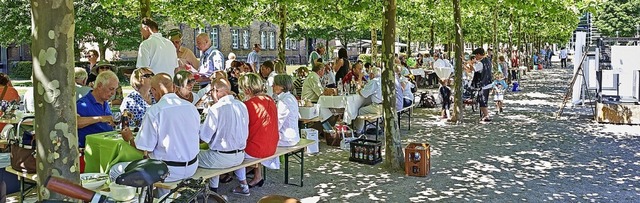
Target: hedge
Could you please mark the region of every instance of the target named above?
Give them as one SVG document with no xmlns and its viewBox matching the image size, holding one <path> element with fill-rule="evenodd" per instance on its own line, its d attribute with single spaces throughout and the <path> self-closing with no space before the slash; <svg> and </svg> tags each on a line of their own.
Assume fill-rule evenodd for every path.
<svg viewBox="0 0 640 203">
<path fill-rule="evenodd" d="M 10 66 L 9 73 L 10 78 L 15 79 L 22 79 L 20 80 L 30 79 L 32 72 L 32 61 L 18 61 L 16 62 L 12 62 Z M 112 61 L 111 63 L 118 67 L 125 66 L 135 66 L 136 62 L 135 60 L 128 60 L 124 61 Z M 89 62 L 75 62 L 75 67 L 86 67 Z M 126 81 L 123 79 L 129 79 L 117 72 L 120 81 Z"/>
</svg>

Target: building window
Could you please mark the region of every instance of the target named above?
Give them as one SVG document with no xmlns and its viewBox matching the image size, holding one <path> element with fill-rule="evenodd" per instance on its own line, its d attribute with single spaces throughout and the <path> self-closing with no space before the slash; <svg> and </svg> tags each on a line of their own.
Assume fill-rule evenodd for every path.
<svg viewBox="0 0 640 203">
<path fill-rule="evenodd" d="M 290 40 L 288 39 L 286 39 L 285 44 L 285 50 L 290 50 Z"/>
<path fill-rule="evenodd" d="M 243 35 L 242 33 L 243 41 L 243 48 L 246 49 L 250 49 L 249 46 L 249 40 L 250 36 L 249 35 L 249 31 L 247 30 L 243 30 Z"/>
<path fill-rule="evenodd" d="M 275 37 L 275 32 L 269 32 L 269 49 L 273 49 L 271 50 L 275 49 L 275 42 L 276 44 Z"/>
<path fill-rule="evenodd" d="M 219 29 L 217 27 L 213 27 L 211 28 L 210 37 L 212 42 L 212 46 L 216 49 L 220 48 L 219 47 Z"/>
<path fill-rule="evenodd" d="M 298 42 L 294 39 L 291 40 L 291 44 L 290 48 L 293 50 L 297 50 L 297 44 Z"/>
<path fill-rule="evenodd" d="M 267 45 L 267 35 L 266 31 L 261 31 L 261 49 L 266 49 Z"/>
<path fill-rule="evenodd" d="M 232 38 L 232 48 L 234 49 L 238 49 L 239 47 L 239 30 L 235 29 L 233 29 L 231 30 Z"/>
</svg>

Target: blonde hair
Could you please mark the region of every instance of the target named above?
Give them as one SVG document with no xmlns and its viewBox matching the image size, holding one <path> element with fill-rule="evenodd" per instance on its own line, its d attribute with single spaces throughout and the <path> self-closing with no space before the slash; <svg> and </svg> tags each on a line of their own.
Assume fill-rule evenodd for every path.
<svg viewBox="0 0 640 203">
<path fill-rule="evenodd" d="M 178 71 L 173 78 L 173 83 L 178 87 L 186 87 L 189 79 L 192 74 L 191 72 L 183 70 L 179 71 Z"/>
<path fill-rule="evenodd" d="M 145 72 L 153 72 L 147 67 L 142 67 L 133 71 L 130 77 L 130 83 L 132 87 L 136 90 L 138 90 L 139 89 L 141 85 L 142 77 L 143 76 Z"/>
<path fill-rule="evenodd" d="M 246 91 L 254 95 L 256 95 L 263 92 L 264 90 L 264 86 L 263 81 L 259 75 L 255 73 L 248 73 L 241 76 L 238 81 L 238 85 L 241 90 Z"/>
</svg>

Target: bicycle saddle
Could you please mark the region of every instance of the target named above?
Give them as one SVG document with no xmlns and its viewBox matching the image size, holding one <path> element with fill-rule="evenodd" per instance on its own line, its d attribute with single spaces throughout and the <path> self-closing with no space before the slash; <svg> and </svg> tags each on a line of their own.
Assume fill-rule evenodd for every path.
<svg viewBox="0 0 640 203">
<path fill-rule="evenodd" d="M 125 169 L 125 173 L 119 175 L 116 179 L 117 184 L 135 187 L 144 187 L 149 186 L 157 182 L 162 181 L 168 176 L 168 167 L 163 161 L 151 159 L 143 159 L 131 162 Z"/>
</svg>

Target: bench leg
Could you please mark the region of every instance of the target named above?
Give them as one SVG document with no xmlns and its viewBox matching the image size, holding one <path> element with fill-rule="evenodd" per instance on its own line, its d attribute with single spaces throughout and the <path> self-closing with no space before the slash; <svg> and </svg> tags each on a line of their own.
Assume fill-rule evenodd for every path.
<svg viewBox="0 0 640 203">
<path fill-rule="evenodd" d="M 376 118 L 376 135 L 375 139 L 376 141 L 378 140 L 378 136 L 380 133 L 379 122 L 380 124 L 379 119 L 381 118 Z"/>
<path fill-rule="evenodd" d="M 304 169 L 304 152 L 305 148 L 300 149 L 300 150 L 286 154 L 285 155 L 285 184 L 294 185 L 301 187 L 303 186 L 303 181 L 304 173 L 303 175 Z M 289 183 L 289 157 L 291 157 L 292 155 L 294 159 L 298 159 L 300 164 L 300 184 L 297 184 Z"/>
<path fill-rule="evenodd" d="M 411 119 L 412 109 L 409 109 L 408 118 L 408 122 L 409 120 L 408 125 L 408 129 L 410 132 L 411 126 Z"/>
<path fill-rule="evenodd" d="M 262 172 L 263 180 L 266 181 L 267 179 L 267 168 L 263 165 L 261 164 L 259 165 L 262 165 Z"/>
</svg>

